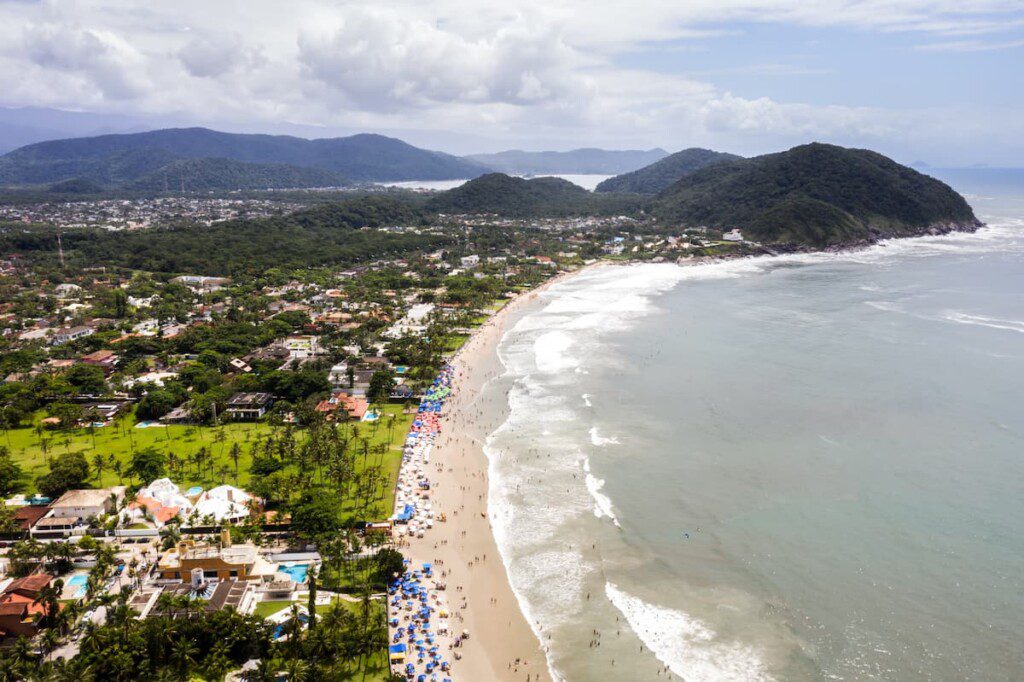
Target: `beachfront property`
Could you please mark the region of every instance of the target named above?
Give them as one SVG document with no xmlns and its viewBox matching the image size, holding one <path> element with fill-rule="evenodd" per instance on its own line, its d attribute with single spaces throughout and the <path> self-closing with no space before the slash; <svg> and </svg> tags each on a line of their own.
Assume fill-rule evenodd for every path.
<svg viewBox="0 0 1024 682">
<path fill-rule="evenodd" d="M 227 403 L 226 415 L 231 419 L 238 421 L 255 421 L 263 417 L 272 405 L 273 400 L 271 394 L 264 392 L 244 392 L 234 394 Z"/>
<path fill-rule="evenodd" d="M 229 531 L 223 530 L 220 544 L 199 543 L 193 540 L 184 540 L 162 554 L 156 569 L 160 580 L 169 581 L 191 581 L 194 571 L 205 580 L 272 580 L 276 571 L 276 566 L 262 557 L 257 547 L 250 543 L 234 546 L 231 541 Z"/>
</svg>

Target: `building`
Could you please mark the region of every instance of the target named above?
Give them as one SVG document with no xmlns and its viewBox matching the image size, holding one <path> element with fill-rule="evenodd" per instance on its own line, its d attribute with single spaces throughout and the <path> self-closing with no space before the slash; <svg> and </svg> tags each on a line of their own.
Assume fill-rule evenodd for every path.
<svg viewBox="0 0 1024 682">
<path fill-rule="evenodd" d="M 81 362 L 102 368 L 107 375 L 111 374 L 114 370 L 119 358 L 113 351 L 107 350 L 99 350 L 81 357 Z"/>
<path fill-rule="evenodd" d="M 45 606 L 37 601 L 41 591 L 51 583 L 53 577 L 47 574 L 38 573 L 12 581 L 0 595 L 0 630 L 5 638 L 22 636 L 31 637 L 38 633 L 40 620 L 46 615 Z"/>
<path fill-rule="evenodd" d="M 184 285 L 197 292 L 211 292 L 219 290 L 231 282 L 226 278 L 192 275 L 183 275 L 172 279 L 171 282 Z"/>
<path fill-rule="evenodd" d="M 740 242 L 744 239 L 742 234 L 739 229 L 733 229 L 728 232 L 725 232 L 722 237 L 724 241 L 735 242 Z"/>
<path fill-rule="evenodd" d="M 272 396 L 268 393 L 258 392 L 234 394 L 227 404 L 227 414 L 231 419 L 241 421 L 254 421 L 263 417 L 272 405 Z"/>
<path fill-rule="evenodd" d="M 86 519 L 109 513 L 114 507 L 113 495 L 115 499 L 123 495 L 123 487 L 119 490 L 115 489 L 96 489 L 68 490 L 51 504 L 49 518 Z"/>
<path fill-rule="evenodd" d="M 191 540 L 182 541 L 174 548 L 167 550 L 160 558 L 157 568 L 158 579 L 169 581 L 188 582 L 193 580 L 193 571 L 200 571 L 204 580 L 250 580 L 259 581 L 272 579 L 275 572 L 274 565 L 260 556 L 255 545 L 249 544 L 231 546 L 229 535 L 224 531 L 221 545 L 199 544 Z"/>
<path fill-rule="evenodd" d="M 70 327 L 62 328 L 54 331 L 50 339 L 51 345 L 60 345 L 68 343 L 72 341 L 90 336 L 95 332 L 92 328 L 83 326 Z"/>
<path fill-rule="evenodd" d="M 465 268 L 470 268 L 474 267 L 479 264 L 480 260 L 479 255 L 474 254 L 460 258 L 460 265 Z"/>
</svg>

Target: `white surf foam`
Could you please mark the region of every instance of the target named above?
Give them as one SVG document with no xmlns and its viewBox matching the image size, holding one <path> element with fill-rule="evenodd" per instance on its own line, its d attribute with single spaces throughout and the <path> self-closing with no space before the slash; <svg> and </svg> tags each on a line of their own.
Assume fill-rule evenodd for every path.
<svg viewBox="0 0 1024 682">
<path fill-rule="evenodd" d="M 591 396 L 588 394 L 582 394 L 582 399 L 587 407 L 592 407 Z"/>
<path fill-rule="evenodd" d="M 943 314 L 942 319 L 951 322 L 968 325 L 981 326 L 996 329 L 1024 333 L 1024 320 L 1011 320 L 984 316 L 965 313 L 957 311 L 947 311 Z"/>
<path fill-rule="evenodd" d="M 594 502 L 594 515 L 598 518 L 608 518 L 614 523 L 616 527 L 621 527 L 615 514 L 613 505 L 609 497 L 602 492 L 605 481 L 594 476 L 591 472 L 589 458 L 583 459 L 583 466 L 585 474 L 585 483 L 588 491 Z"/>
<path fill-rule="evenodd" d="M 680 611 L 648 603 L 620 589 L 609 581 L 605 586 L 606 596 L 625 617 L 631 628 L 651 652 L 675 674 L 690 682 L 751 682 L 772 680 L 757 652 L 751 647 L 733 643 L 719 641 L 716 633 L 703 622 Z"/>
<path fill-rule="evenodd" d="M 589 433 L 591 444 L 597 447 L 601 447 L 620 443 L 615 437 L 605 437 L 600 435 L 598 428 L 595 426 L 590 428 Z"/>
</svg>

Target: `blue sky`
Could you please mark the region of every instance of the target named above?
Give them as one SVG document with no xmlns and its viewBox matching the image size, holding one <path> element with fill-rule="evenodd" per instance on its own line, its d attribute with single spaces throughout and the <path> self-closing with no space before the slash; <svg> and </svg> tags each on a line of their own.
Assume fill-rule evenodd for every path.
<svg viewBox="0 0 1024 682">
<path fill-rule="evenodd" d="M 815 140 L 873 148 L 906 162 L 920 160 L 936 165 L 1024 166 L 1024 9 L 1020 0 L 637 0 L 627 3 L 596 0 L 505 0 L 393 0 L 385 4 L 346 0 L 179 0 L 174 3 L 143 3 L 130 0 L 0 0 L 0 107 L 42 107 L 108 116 L 109 126 L 204 125 L 230 130 L 332 135 L 364 131 L 396 135 L 418 145 L 459 153 L 505 149 L 625 148 L 705 146 L 745 154 L 764 153 Z"/>
</svg>

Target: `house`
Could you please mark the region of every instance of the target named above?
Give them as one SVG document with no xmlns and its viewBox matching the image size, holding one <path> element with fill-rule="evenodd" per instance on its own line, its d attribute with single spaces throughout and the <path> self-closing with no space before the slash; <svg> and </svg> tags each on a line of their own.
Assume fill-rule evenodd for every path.
<svg viewBox="0 0 1024 682">
<path fill-rule="evenodd" d="M 343 361 L 336 364 L 330 369 L 328 377 L 330 383 L 334 386 L 348 385 L 348 372 L 349 366 L 347 362 Z"/>
<path fill-rule="evenodd" d="M 111 374 L 120 358 L 112 351 L 108 350 L 99 350 L 80 357 L 81 362 L 102 368 L 107 375 Z"/>
<path fill-rule="evenodd" d="M 227 403 L 227 414 L 232 419 L 240 421 L 253 421 L 262 418 L 272 405 L 272 398 L 269 393 L 261 392 L 236 393 Z"/>
<path fill-rule="evenodd" d="M 6 638 L 22 636 L 31 637 L 38 633 L 40 620 L 45 616 L 46 608 L 43 604 L 37 601 L 41 591 L 52 582 L 52 576 L 42 573 L 38 573 L 11 581 L 0 596 L 0 630 Z"/>
<path fill-rule="evenodd" d="M 274 564 L 261 557 L 256 546 L 249 543 L 237 546 L 232 545 L 228 536 L 222 535 L 222 544 L 198 544 L 190 539 L 180 542 L 175 547 L 166 551 L 160 558 L 157 569 L 159 579 L 171 581 L 190 581 L 194 570 L 200 571 L 204 580 L 271 580 L 275 572 Z"/>
<path fill-rule="evenodd" d="M 211 292 L 220 290 L 231 281 L 226 278 L 192 275 L 184 275 L 171 279 L 171 282 L 181 284 L 188 287 L 194 291 L 201 292 Z"/>
<path fill-rule="evenodd" d="M 724 233 L 722 237 L 724 241 L 735 242 L 740 242 L 744 239 L 742 234 L 739 229 L 733 229 L 728 232 Z"/>
<path fill-rule="evenodd" d="M 480 260 L 479 255 L 474 254 L 460 258 L 460 265 L 465 268 L 470 268 L 474 267 L 479 264 Z"/>
<path fill-rule="evenodd" d="M 14 520 L 20 531 L 27 532 L 31 530 L 39 520 L 48 514 L 50 510 L 49 506 L 26 505 L 16 509 L 14 513 Z"/>
<path fill-rule="evenodd" d="M 51 504 L 49 518 L 86 519 L 99 516 L 111 512 L 114 506 L 112 495 L 115 499 L 123 496 L 124 487 L 110 489 L 92 489 L 68 490 Z"/>
<path fill-rule="evenodd" d="M 94 333 L 94 329 L 86 326 L 77 326 L 62 328 L 54 331 L 50 339 L 51 345 L 60 345 L 83 338 L 90 336 Z"/>
<path fill-rule="evenodd" d="M 210 517 L 218 523 L 226 521 L 236 521 L 246 518 L 250 515 L 250 505 L 256 501 L 249 493 L 241 489 L 228 485 L 221 485 L 203 492 L 197 499 L 194 508 L 200 519 Z"/>
<path fill-rule="evenodd" d="M 252 367 L 243 360 L 239 358 L 235 358 L 229 361 L 230 366 L 239 371 L 246 373 L 252 372 Z"/>
</svg>

